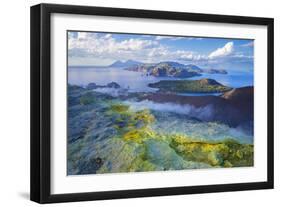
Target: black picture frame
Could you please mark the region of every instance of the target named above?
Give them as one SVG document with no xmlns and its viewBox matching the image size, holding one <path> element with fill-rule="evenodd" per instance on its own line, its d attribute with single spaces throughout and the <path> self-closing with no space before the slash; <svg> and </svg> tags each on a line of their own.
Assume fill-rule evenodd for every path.
<svg viewBox="0 0 281 207">
<path fill-rule="evenodd" d="M 31 159 L 30 190 L 30 199 L 35 202 L 42 203 L 81 201 L 109 199 L 127 198 L 153 196 L 159 196 L 187 194 L 250 190 L 261 189 L 272 189 L 274 186 L 274 150 L 273 144 L 274 120 L 273 102 L 274 88 L 273 68 L 274 64 L 274 20 L 270 18 L 203 14 L 161 11 L 127 9 L 64 5 L 48 4 L 40 4 L 31 7 L 31 35 L 30 39 L 31 45 L 31 126 L 31 150 L 30 155 Z M 268 80 L 267 91 L 268 95 L 267 100 L 267 110 L 268 116 L 267 125 L 268 129 L 267 140 L 267 181 L 263 182 L 255 182 L 231 184 L 207 185 L 197 186 L 159 188 L 114 191 L 77 193 L 65 194 L 50 194 L 51 184 L 50 174 L 51 166 L 50 155 L 51 145 L 50 141 L 51 119 L 50 109 L 51 105 L 51 93 L 50 46 L 50 35 L 51 29 L 50 17 L 52 13 L 61 13 L 121 17 L 146 18 L 168 20 L 193 21 L 197 22 L 245 24 L 252 25 L 262 25 L 267 26 L 267 57 L 268 61 L 267 70 Z"/>
</svg>

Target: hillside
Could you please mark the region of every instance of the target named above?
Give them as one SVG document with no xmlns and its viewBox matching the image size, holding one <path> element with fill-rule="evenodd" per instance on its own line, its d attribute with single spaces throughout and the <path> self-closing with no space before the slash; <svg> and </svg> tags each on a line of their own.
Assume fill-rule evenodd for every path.
<svg viewBox="0 0 281 207">
<path fill-rule="evenodd" d="M 125 68 L 125 69 L 130 71 L 141 72 L 147 75 L 151 75 L 157 77 L 168 77 L 187 78 L 201 75 L 201 73 L 218 74 L 227 74 L 227 71 L 222 69 L 203 69 L 195 65 L 191 64 L 187 65 L 176 62 L 170 61 L 163 61 L 165 62 L 154 63 L 150 63 L 134 64 L 131 66 Z M 116 65 L 120 65 L 120 64 L 117 60 L 118 64 Z"/>
<path fill-rule="evenodd" d="M 254 113 L 253 109 L 254 99 L 254 88 L 251 86 L 247 87 L 237 88 L 224 93 L 222 96 L 182 96 L 174 94 L 160 93 L 152 93 L 148 94 L 141 99 L 146 100 L 152 101 L 158 103 L 170 103 L 182 105 L 189 105 L 193 106 L 197 108 L 203 108 L 208 106 L 212 106 L 213 116 L 209 117 L 208 121 L 216 121 L 224 123 L 232 127 L 238 127 L 238 126 L 251 133 L 253 133 L 253 121 L 252 123 Z"/>
<path fill-rule="evenodd" d="M 190 77 L 199 76 L 201 71 L 201 70 L 191 66 L 187 66 L 176 62 L 159 62 L 161 63 L 151 64 L 145 64 L 135 65 L 131 67 L 126 68 L 126 70 L 132 71 L 145 73 L 147 75 L 151 75 L 157 77 L 171 77 L 186 78 Z"/>
<path fill-rule="evenodd" d="M 248 86 L 246 87 L 239 88 L 237 89 L 233 89 L 223 94 L 222 97 L 226 99 L 236 101 L 236 100 L 239 101 L 251 98 L 253 98 L 253 90 L 254 90 L 252 86 Z"/>
<path fill-rule="evenodd" d="M 231 90 L 231 88 L 227 86 L 225 86 L 212 79 L 202 79 L 198 80 L 162 80 L 156 83 L 152 83 L 147 86 L 154 88 L 158 88 L 161 91 L 173 92 L 182 93 L 210 93 L 225 92 Z"/>
</svg>

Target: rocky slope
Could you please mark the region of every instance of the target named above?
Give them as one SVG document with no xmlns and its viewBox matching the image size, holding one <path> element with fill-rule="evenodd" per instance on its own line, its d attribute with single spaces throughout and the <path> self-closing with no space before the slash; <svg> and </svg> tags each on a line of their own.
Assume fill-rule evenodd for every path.
<svg viewBox="0 0 281 207">
<path fill-rule="evenodd" d="M 201 73 L 220 74 L 226 74 L 228 73 L 224 70 L 214 69 L 202 69 L 195 65 L 191 64 L 186 65 L 171 61 L 165 61 L 167 62 L 153 63 L 145 64 L 147 63 L 140 64 L 136 64 L 126 68 L 126 70 L 132 71 L 141 72 L 147 75 L 151 75 L 157 77 L 170 77 L 187 78 L 201 75 Z"/>
<path fill-rule="evenodd" d="M 247 129 L 251 134 L 253 129 L 254 103 L 254 99 L 253 86 L 248 86 L 250 87 L 237 88 L 230 91 L 226 92 L 221 96 L 182 96 L 174 94 L 160 93 L 150 93 L 140 99 L 144 100 L 148 100 L 159 103 L 171 103 L 175 104 L 184 105 L 188 104 L 197 108 L 203 108 L 209 105 L 212 109 L 212 116 L 208 116 L 206 121 L 218 121 L 226 124 L 232 127 L 241 127 Z"/>
<path fill-rule="evenodd" d="M 68 130 L 67 153 L 67 175 L 134 172 L 176 170 L 205 168 L 253 166 L 253 144 L 240 142 L 233 138 L 243 136 L 236 133 L 234 128 L 230 128 L 226 125 L 218 122 L 205 122 L 201 120 L 194 119 L 188 115 L 169 112 L 138 108 L 136 111 L 132 106 L 117 98 L 80 87 L 68 85 Z M 160 94 L 152 94 L 143 98 L 149 99 L 153 99 L 157 102 L 161 101 L 165 102 L 169 101 L 173 103 L 192 104 L 187 97 L 171 97 L 168 95 L 163 96 Z M 222 101 L 231 105 L 231 100 L 220 97 L 216 97 L 206 96 L 197 101 L 197 106 L 202 106 L 205 104 L 222 104 Z M 208 137 L 214 137 L 220 139 L 208 139 Z"/>
<path fill-rule="evenodd" d="M 231 90 L 231 88 L 227 86 L 225 86 L 212 79 L 202 79 L 198 80 L 162 80 L 158 82 L 154 83 L 150 83 L 148 86 L 153 88 L 157 88 L 161 91 L 169 92 L 186 93 L 212 93 L 223 92 Z"/>
</svg>

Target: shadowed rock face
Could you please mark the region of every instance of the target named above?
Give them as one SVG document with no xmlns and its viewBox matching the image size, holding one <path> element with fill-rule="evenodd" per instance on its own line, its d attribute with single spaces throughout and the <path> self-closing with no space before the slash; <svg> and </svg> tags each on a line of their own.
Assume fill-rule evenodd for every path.
<svg viewBox="0 0 281 207">
<path fill-rule="evenodd" d="M 107 86 L 107 87 L 112 88 L 116 88 L 114 89 L 119 88 L 120 88 L 120 85 L 115 82 L 110 82 L 112 83 L 108 83 Z"/>
<path fill-rule="evenodd" d="M 152 75 L 158 77 L 167 77 L 167 76 L 183 78 L 196 76 L 200 75 L 197 72 L 193 71 L 189 71 L 184 65 L 175 67 L 173 64 L 169 63 L 159 63 L 150 71 L 150 75 Z"/>
<path fill-rule="evenodd" d="M 119 84 L 115 82 L 111 82 L 106 85 L 102 86 L 103 85 L 96 85 L 98 84 L 91 82 L 93 83 L 89 83 L 86 87 L 87 90 L 91 90 L 99 88 L 116 88 L 114 89 L 120 88 L 120 85 Z"/>
<path fill-rule="evenodd" d="M 242 99 L 244 100 L 244 99 L 248 100 L 247 99 L 253 98 L 253 87 L 247 86 L 249 87 L 244 87 L 236 89 L 233 89 L 229 91 L 224 93 L 222 96 L 224 98 L 229 100 L 233 100 L 234 102 L 234 100 L 238 101 Z"/>
<path fill-rule="evenodd" d="M 86 88 L 86 89 L 91 90 L 98 88 L 98 85 L 95 83 L 89 83 Z"/>
<path fill-rule="evenodd" d="M 243 127 L 252 128 L 253 120 L 253 109 L 254 111 L 253 102 L 253 87 L 244 87 L 242 88 L 234 89 L 230 91 L 226 92 L 221 96 L 182 96 L 173 94 L 159 93 L 151 94 L 147 94 L 147 96 L 142 97 L 143 100 L 147 99 L 148 100 L 160 103 L 173 103 L 183 105 L 187 104 L 194 106 L 198 108 L 203 107 L 210 105 L 213 109 L 213 116 L 207 121 L 218 121 L 227 124 L 232 127 Z"/>
<path fill-rule="evenodd" d="M 202 74 L 200 73 L 219 74 L 227 74 L 227 71 L 223 69 L 202 69 L 195 65 L 191 64 L 186 65 L 176 62 L 171 61 L 167 61 L 156 63 L 141 63 L 134 61 L 128 61 L 124 63 L 120 61 L 116 61 L 115 63 L 110 66 L 111 67 L 115 66 L 116 67 L 127 67 L 126 70 L 140 72 L 145 73 L 148 75 L 150 75 L 158 77 L 167 77 L 167 76 L 171 77 L 184 78 L 196 76 L 200 76 Z M 127 63 L 131 63 L 132 64 L 127 64 Z"/>
<path fill-rule="evenodd" d="M 135 65 L 131 67 L 126 68 L 126 70 L 141 72 L 157 77 L 171 77 L 184 78 L 196 76 L 198 76 L 201 74 L 198 72 L 202 72 L 202 70 L 192 65 L 185 65 L 175 62 L 159 62 L 161 63 L 153 64 L 145 64 Z"/>
</svg>

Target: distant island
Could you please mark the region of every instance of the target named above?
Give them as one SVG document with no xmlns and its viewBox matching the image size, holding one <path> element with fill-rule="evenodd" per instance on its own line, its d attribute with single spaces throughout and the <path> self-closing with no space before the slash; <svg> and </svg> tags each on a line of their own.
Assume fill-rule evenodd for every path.
<svg viewBox="0 0 281 207">
<path fill-rule="evenodd" d="M 139 72 L 144 73 L 142 74 L 146 76 L 163 77 L 188 78 L 197 76 L 201 76 L 203 73 L 208 74 L 228 74 L 227 70 L 221 69 L 215 69 L 213 68 L 203 69 L 193 64 L 187 64 L 187 65 L 172 61 L 168 61 L 156 63 L 143 63 L 138 61 L 132 60 L 120 61 L 122 60 L 118 60 L 109 65 L 104 65 L 100 66 L 94 65 L 70 65 L 67 67 L 72 68 L 113 68 L 124 69 L 130 71 Z"/>
<path fill-rule="evenodd" d="M 116 61 L 107 67 L 130 67 L 138 65 L 143 64 L 143 63 L 136 61 L 132 60 L 128 60 L 123 62 L 119 60 Z"/>
<path fill-rule="evenodd" d="M 124 68 L 129 71 L 140 72 L 146 75 L 147 76 L 152 75 L 150 76 L 161 77 L 166 77 L 187 78 L 197 76 L 201 76 L 202 73 L 217 74 L 227 74 L 227 71 L 222 69 L 203 69 L 195 65 L 191 64 L 186 65 L 176 62 L 170 61 L 155 63 L 143 63 L 136 61 L 132 60 L 128 60 L 124 62 L 123 62 L 119 60 L 108 66 L 111 67 L 117 67 Z"/>
<path fill-rule="evenodd" d="M 157 88 L 161 91 L 171 92 L 184 93 L 214 93 L 230 91 L 232 88 L 223 85 L 212 79 L 202 79 L 198 80 L 162 80 L 156 83 L 152 83 L 148 84 L 148 86 L 153 88 Z"/>
</svg>

